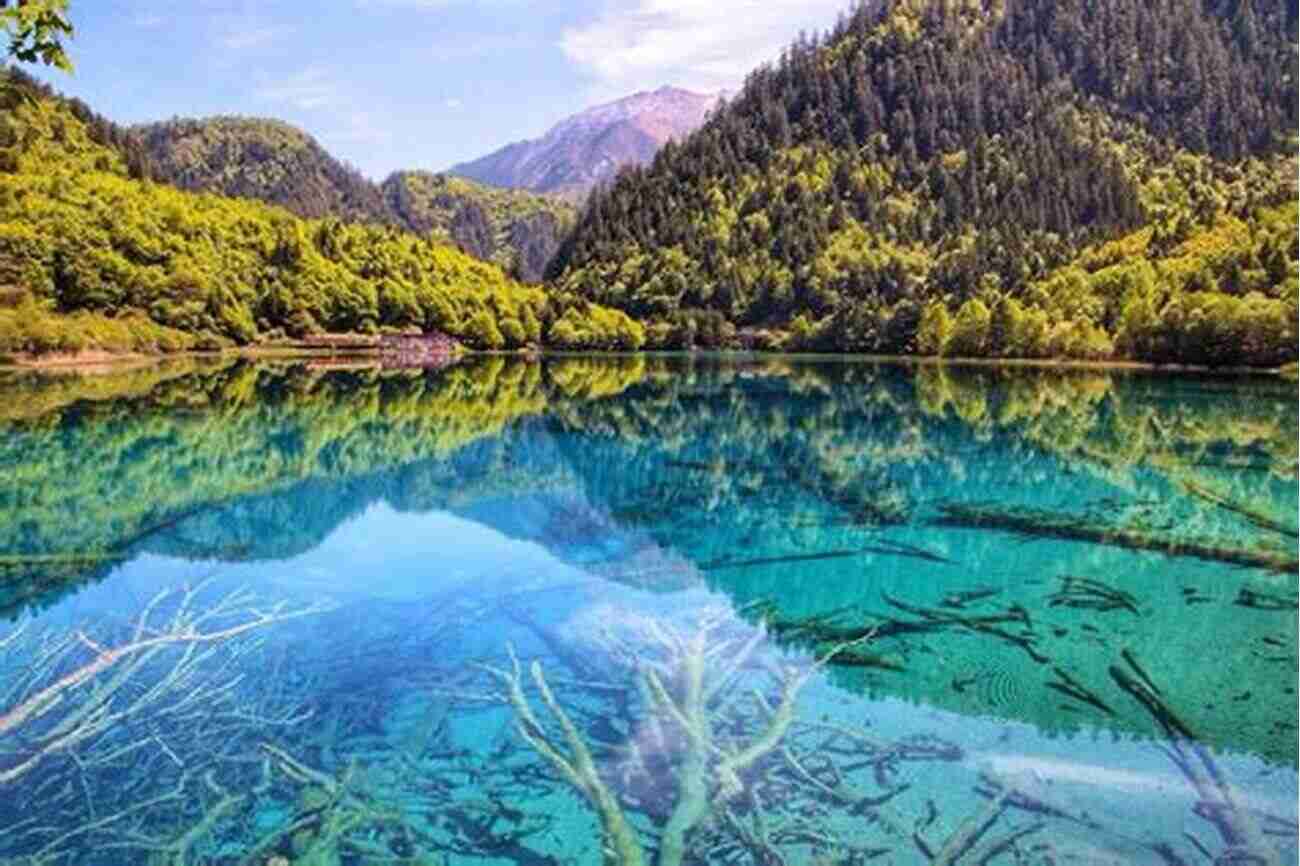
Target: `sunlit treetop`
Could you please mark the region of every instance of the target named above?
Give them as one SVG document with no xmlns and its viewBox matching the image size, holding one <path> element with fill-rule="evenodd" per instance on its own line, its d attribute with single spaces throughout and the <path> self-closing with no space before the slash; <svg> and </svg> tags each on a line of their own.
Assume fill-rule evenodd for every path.
<svg viewBox="0 0 1300 866">
<path fill-rule="evenodd" d="M 72 72 L 72 64 L 63 46 L 63 40 L 74 36 L 74 30 L 68 15 L 68 0 L 0 0 L 0 27 L 9 38 L 8 57 L 26 63 L 42 63 L 68 72 Z"/>
</svg>

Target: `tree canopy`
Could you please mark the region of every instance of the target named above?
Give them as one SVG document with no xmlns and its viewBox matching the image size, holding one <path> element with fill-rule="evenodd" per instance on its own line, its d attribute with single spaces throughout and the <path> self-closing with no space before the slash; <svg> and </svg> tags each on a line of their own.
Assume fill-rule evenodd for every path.
<svg viewBox="0 0 1300 866">
<path fill-rule="evenodd" d="M 12 93 L 0 97 L 0 352 L 74 351 L 87 348 L 157 350 L 244 345 L 323 333 L 442 332 L 478 349 L 508 349 L 547 345 L 573 349 L 638 349 L 644 331 L 625 314 L 576 298 L 521 285 L 494 266 L 395 227 L 346 223 L 336 218 L 306 220 L 263 202 L 187 192 L 133 177 L 123 153 L 98 137 L 112 130 L 83 120 L 69 103 L 48 96 L 29 100 Z"/>
<path fill-rule="evenodd" d="M 901 0 L 859 6 L 824 36 L 803 36 L 776 61 L 753 72 L 741 92 L 697 133 L 664 149 L 650 168 L 629 170 L 593 198 L 551 269 L 558 286 L 642 319 L 655 346 L 730 345 L 848 351 L 1270 364 L 1295 357 L 1296 284 L 1295 185 L 1296 78 L 1277 71 L 1294 67 L 1296 11 L 1266 4 L 1189 0 L 1004 0 Z M 1229 352 L 1205 347 L 1249 333 L 1249 351 Z M 1215 321 L 1213 336 L 1199 322 Z"/>
<path fill-rule="evenodd" d="M 9 39 L 8 56 L 17 61 L 28 63 L 42 63 L 71 73 L 72 65 L 62 42 L 75 34 L 68 13 L 68 0 L 0 0 L 0 27 Z"/>
</svg>

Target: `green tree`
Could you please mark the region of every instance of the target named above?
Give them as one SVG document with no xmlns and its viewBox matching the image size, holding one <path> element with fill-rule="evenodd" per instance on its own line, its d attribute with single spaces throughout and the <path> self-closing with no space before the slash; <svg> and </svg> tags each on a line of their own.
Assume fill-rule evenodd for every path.
<svg viewBox="0 0 1300 866">
<path fill-rule="evenodd" d="M 944 354 L 952 333 L 952 321 L 947 309 L 942 301 L 935 300 L 927 304 L 922 314 L 916 337 L 917 349 L 922 355 L 939 356 Z"/>
<path fill-rule="evenodd" d="M 9 39 L 8 56 L 18 61 L 28 63 L 42 63 L 71 73 L 72 64 L 63 46 L 63 40 L 75 34 L 68 15 L 68 0 L 0 0 L 0 27 Z"/>
<path fill-rule="evenodd" d="M 466 337 L 478 348 L 492 350 L 498 350 L 505 346 L 506 340 L 490 313 L 485 310 L 480 310 L 471 317 L 468 325 Z"/>
<path fill-rule="evenodd" d="M 964 303 L 958 311 L 954 322 L 952 335 L 948 345 L 948 354 L 961 357 L 983 357 L 987 355 L 989 347 L 989 335 L 992 317 L 990 311 L 982 301 L 972 298 Z"/>
</svg>

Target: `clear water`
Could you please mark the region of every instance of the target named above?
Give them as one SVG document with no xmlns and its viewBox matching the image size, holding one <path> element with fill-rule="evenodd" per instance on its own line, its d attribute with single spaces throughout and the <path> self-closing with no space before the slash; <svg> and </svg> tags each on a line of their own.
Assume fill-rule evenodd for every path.
<svg viewBox="0 0 1300 866">
<path fill-rule="evenodd" d="M 625 358 L 477 362 L 437 373 L 286 364 L 179 365 L 101 376 L 0 377 L 0 864 L 427 864 L 1294 863 L 1297 855 L 1297 393 L 1281 380 L 891 366 L 845 361 Z"/>
</svg>

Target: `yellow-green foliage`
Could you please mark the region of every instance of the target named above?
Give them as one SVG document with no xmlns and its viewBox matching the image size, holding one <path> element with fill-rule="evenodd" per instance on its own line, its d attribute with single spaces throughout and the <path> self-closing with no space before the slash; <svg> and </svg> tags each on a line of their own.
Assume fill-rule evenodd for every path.
<svg viewBox="0 0 1300 866">
<path fill-rule="evenodd" d="M 917 244 L 903 245 L 846 217 L 808 266 L 795 273 L 780 267 L 761 247 L 730 270 L 736 284 L 755 288 L 750 297 L 767 307 L 802 309 L 772 341 L 775 345 L 827 350 L 896 351 L 971 357 L 1118 359 L 1222 365 L 1277 366 L 1295 359 L 1297 342 L 1297 205 L 1294 200 L 1294 159 L 1247 160 L 1231 165 L 1179 150 L 1167 164 L 1152 165 L 1146 146 L 1118 149 L 1134 179 L 1141 182 L 1150 220 L 1144 227 L 1106 242 L 1083 248 L 1072 260 L 1022 287 L 1004 287 L 994 274 L 982 275 L 975 297 L 939 294 L 946 277 L 977 241 L 967 232 L 939 251 Z M 681 304 L 709 301 L 708 281 L 679 250 L 668 257 L 633 256 L 623 262 L 648 262 L 655 272 L 637 295 L 680 290 Z M 860 166 L 848 172 L 858 189 L 899 210 L 894 221 L 910 219 L 915 196 L 881 196 L 889 171 Z M 824 159 L 797 147 L 779 159 L 793 188 L 812 187 Z M 757 212 L 741 220 L 759 246 L 767 240 L 766 216 Z M 641 281 L 624 273 L 608 283 L 606 300 Z M 676 309 L 680 304 L 661 299 L 646 312 L 654 315 Z M 720 213 L 735 207 L 720 190 L 715 193 Z M 780 179 L 773 175 L 756 184 L 774 190 Z M 724 285 L 711 289 L 713 296 L 737 291 Z M 732 301 L 732 315 L 743 314 L 742 302 Z"/>
<path fill-rule="evenodd" d="M 64 315 L 57 314 L 27 298 L 10 309 L 0 308 L 0 349 L 12 352 L 38 354 L 57 352 L 73 353 L 97 349 L 111 352 L 158 353 L 183 351 L 193 347 L 194 339 L 186 333 L 158 324 L 146 316 L 134 311 L 115 318 L 101 313 L 81 311 Z"/>
<path fill-rule="evenodd" d="M 491 355 L 438 372 L 367 369 L 315 370 L 301 364 L 252 363 L 228 358 L 183 358 L 137 369 L 90 375 L 77 372 L 0 372 L 0 516 L 0 548 L 12 556 L 0 566 L 0 619 L 21 606 L 26 592 L 57 580 L 80 580 L 104 573 L 95 562 L 149 543 L 177 516 L 197 518 L 239 497 L 290 496 L 294 487 L 315 485 L 300 500 L 290 531 L 256 541 L 257 550 L 219 531 L 204 540 L 204 529 L 189 538 L 204 554 L 232 558 L 277 556 L 311 547 L 367 496 L 383 496 L 406 507 L 429 508 L 467 502 L 507 490 L 540 489 L 561 479 L 508 458 L 513 441 L 509 429 L 521 419 L 551 411 L 578 415 L 568 406 L 618 394 L 645 376 L 639 357 L 594 365 L 591 358 L 555 358 L 545 363 Z M 464 465 L 447 459 L 478 442 L 481 473 L 469 479 Z M 22 555 L 69 555 L 65 564 L 22 566 Z"/>
<path fill-rule="evenodd" d="M 447 174 L 424 172 L 401 172 L 383 181 L 383 195 L 404 223 L 420 234 L 432 234 L 435 242 L 451 244 L 473 241 L 467 244 L 477 256 L 506 268 L 520 268 L 526 258 L 529 234 L 538 246 L 553 251 L 565 233 L 573 228 L 578 213 L 572 204 L 521 190 L 507 190 Z"/>
<path fill-rule="evenodd" d="M 1213 210 L 1205 214 L 1206 224 L 1199 224 L 1183 211 L 1170 220 L 1084 251 L 1075 262 L 1031 286 L 1029 294 L 1060 314 L 1112 335 L 1120 357 L 1217 365 L 1279 366 L 1296 359 L 1297 334 L 1297 224 L 1300 208 L 1293 202 L 1275 207 L 1262 207 L 1245 216 Z"/>
<path fill-rule="evenodd" d="M 585 304 L 571 305 L 511 281 L 500 269 L 424 239 L 389 228 L 299 219 L 280 209 L 252 201 L 191 193 L 128 178 L 118 154 L 91 141 L 81 123 L 61 104 L 51 100 L 14 103 L 0 119 L 0 207 L 0 285 L 21 296 L 24 311 L 40 324 L 34 330 L 14 313 L 0 319 L 0 351 L 39 351 L 68 348 L 180 348 L 186 334 L 200 347 L 255 343 L 270 338 L 326 332 L 374 333 L 384 329 L 442 331 L 481 349 L 518 348 L 548 336 L 560 348 L 636 348 L 644 339 L 641 328 L 626 317 Z M 133 321 L 126 336 L 109 332 L 108 319 Z M 571 322 L 572 328 L 544 327 L 558 320 Z"/>
<path fill-rule="evenodd" d="M 969 226 L 937 244 L 903 240 L 905 227 L 936 219 L 927 177 L 915 178 L 910 188 L 898 182 L 893 159 L 874 160 L 828 147 L 796 146 L 777 152 L 766 168 L 717 182 L 707 191 L 709 206 L 689 216 L 694 233 L 709 239 L 705 256 L 692 256 L 683 245 L 649 245 L 630 240 L 561 277 L 562 290 L 627 310 L 646 323 L 650 346 L 729 345 L 743 334 L 752 347 L 958 356 L 1143 361 L 1275 366 L 1294 359 L 1297 282 L 1294 159 L 1250 159 L 1231 164 L 1177 150 L 1167 162 L 1153 161 L 1154 144 L 1127 127 L 1086 113 L 1062 110 L 1072 135 L 1112 150 L 1140 191 L 1150 219 L 1139 229 L 1066 255 L 1067 247 L 1055 242 L 1057 265 L 1023 259 L 1024 274 L 1013 284 L 992 272 L 969 274 L 970 288 L 958 286 L 983 238 Z M 770 212 L 752 209 L 754 201 L 781 201 L 786 222 L 808 221 L 820 213 L 829 230 L 808 243 L 802 264 L 783 262 L 776 249 L 781 243 Z M 884 230 L 871 228 L 833 203 L 827 208 L 824 190 L 832 185 L 887 214 Z M 947 172 L 960 173 L 968 155 L 960 152 L 939 157 Z M 1008 158 L 1005 141 L 989 145 L 996 162 Z M 1137 143 L 1117 143 L 1125 135 Z"/>
<path fill-rule="evenodd" d="M 1264 238 L 1262 213 L 1296 200 L 1295 140 L 1295 80 L 1276 73 L 1295 54 L 1293 19 L 1269 6 L 1166 0 L 1160 4 L 1099 0 L 1082 3 L 1011 3 L 1004 0 L 897 0 L 859 4 L 823 37 L 802 36 L 772 65 L 761 67 L 705 126 L 593 195 L 550 268 L 564 288 L 644 320 L 651 344 L 796 348 L 832 352 L 976 354 L 987 357 L 1064 357 L 1272 365 L 1295 357 L 1296 341 L 1281 328 L 1297 245 Z M 1149 332 L 1172 296 L 1181 297 L 1191 310 L 1163 336 Z M 1226 347 L 1240 336 L 1252 345 L 1244 351 Z"/>
</svg>

